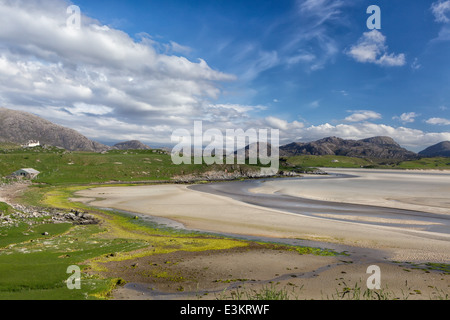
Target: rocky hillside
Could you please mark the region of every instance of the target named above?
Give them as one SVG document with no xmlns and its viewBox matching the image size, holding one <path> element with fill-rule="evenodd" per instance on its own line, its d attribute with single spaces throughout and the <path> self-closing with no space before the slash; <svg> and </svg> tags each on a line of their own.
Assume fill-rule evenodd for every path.
<svg viewBox="0 0 450 320">
<path fill-rule="evenodd" d="M 133 141 L 122 142 L 114 145 L 113 148 L 115 148 L 121 150 L 148 150 L 152 149 L 148 146 L 139 141 L 135 140 L 131 140 Z"/>
<path fill-rule="evenodd" d="M 254 159 L 259 159 L 259 158 L 264 156 L 271 157 L 272 153 L 272 145 L 269 143 L 263 143 L 257 142 L 259 143 L 255 143 L 248 145 L 244 148 L 245 154 L 245 158 L 247 159 L 250 157 Z M 280 148 L 279 151 L 279 156 L 283 157 L 284 156 L 288 156 L 291 154 L 287 152 L 286 152 Z M 242 149 L 240 150 L 236 151 L 235 150 L 234 155 L 237 156 Z"/>
<path fill-rule="evenodd" d="M 335 137 L 329 137 L 323 139 L 307 143 L 292 143 L 281 147 L 280 154 L 285 156 L 308 155 L 333 155 L 379 159 L 394 159 L 403 160 L 414 159 L 419 156 L 415 153 L 407 150 L 403 148 L 390 137 L 376 137 L 360 140 L 347 140 Z"/>
<path fill-rule="evenodd" d="M 24 144 L 31 140 L 37 140 L 43 145 L 48 145 L 63 148 L 70 151 L 83 151 L 100 152 L 110 149 L 109 147 L 94 141 L 90 140 L 73 129 L 62 127 L 44 119 L 26 112 L 12 110 L 4 108 L 0 108 L 0 142 L 8 142 Z"/>
<path fill-rule="evenodd" d="M 425 157 L 450 157 L 450 141 L 445 141 L 429 147 L 423 151 L 419 152 L 419 155 Z"/>
</svg>

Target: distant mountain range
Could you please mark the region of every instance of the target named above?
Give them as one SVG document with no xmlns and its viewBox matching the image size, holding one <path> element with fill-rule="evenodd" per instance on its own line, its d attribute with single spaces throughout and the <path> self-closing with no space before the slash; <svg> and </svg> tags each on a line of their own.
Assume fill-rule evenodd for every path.
<svg viewBox="0 0 450 320">
<path fill-rule="evenodd" d="M 423 157 L 450 157 L 450 141 L 445 141 L 429 147 L 423 151 L 419 152 L 419 155 Z"/>
<path fill-rule="evenodd" d="M 119 143 L 111 147 L 91 140 L 74 130 L 54 124 L 49 121 L 26 112 L 12 110 L 0 107 L 0 142 L 6 142 L 20 144 L 24 144 L 31 140 L 37 140 L 42 144 L 59 147 L 72 151 L 81 151 L 100 152 L 117 149 L 121 150 L 136 149 L 147 150 L 152 148 L 136 140 Z M 359 140 L 347 140 L 336 137 L 330 137 L 307 143 L 295 142 L 280 147 L 280 156 L 285 157 L 301 155 L 335 155 L 365 158 L 407 160 L 423 157 L 435 157 L 439 156 L 450 157 L 450 141 L 441 142 L 418 153 L 411 152 L 402 147 L 390 137 L 376 137 Z M 249 148 L 247 145 L 246 153 L 248 157 Z"/>
<path fill-rule="evenodd" d="M 296 142 L 280 147 L 280 155 L 286 156 L 309 155 L 332 155 L 364 158 L 385 159 L 408 160 L 419 158 L 418 154 L 407 150 L 403 148 L 390 137 L 376 137 L 359 140 L 346 140 L 336 137 L 330 137 L 307 143 Z"/>
<path fill-rule="evenodd" d="M 114 145 L 113 148 L 121 150 L 148 150 L 152 149 L 148 146 L 139 141 L 135 140 L 131 140 L 133 141 L 122 142 Z"/>
</svg>

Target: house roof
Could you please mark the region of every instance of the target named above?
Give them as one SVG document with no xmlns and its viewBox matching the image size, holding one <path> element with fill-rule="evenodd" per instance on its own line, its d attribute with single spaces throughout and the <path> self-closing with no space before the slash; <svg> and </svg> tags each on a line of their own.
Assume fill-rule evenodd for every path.
<svg viewBox="0 0 450 320">
<path fill-rule="evenodd" d="M 25 172 L 29 174 L 39 174 L 40 172 L 34 169 L 30 168 L 23 168 L 25 169 L 21 169 L 15 172 Z"/>
</svg>

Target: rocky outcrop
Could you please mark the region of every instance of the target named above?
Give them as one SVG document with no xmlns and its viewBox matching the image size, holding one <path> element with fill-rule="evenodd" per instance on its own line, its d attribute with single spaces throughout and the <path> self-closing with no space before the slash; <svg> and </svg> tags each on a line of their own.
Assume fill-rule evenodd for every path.
<svg viewBox="0 0 450 320">
<path fill-rule="evenodd" d="M 66 212 L 56 209 L 48 209 L 38 208 L 16 204 L 10 204 L 11 212 L 7 214 L 0 212 L 0 226 L 17 226 L 21 223 L 25 223 L 31 226 L 38 223 L 40 224 L 45 223 L 45 224 L 54 223 L 71 223 L 75 225 L 82 225 L 97 224 L 98 220 L 91 215 L 84 212 L 73 210 Z"/>
</svg>

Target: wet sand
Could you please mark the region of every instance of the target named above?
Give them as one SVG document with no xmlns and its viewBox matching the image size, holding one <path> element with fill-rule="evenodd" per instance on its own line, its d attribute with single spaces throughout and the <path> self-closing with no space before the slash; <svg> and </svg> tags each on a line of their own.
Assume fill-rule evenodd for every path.
<svg viewBox="0 0 450 320">
<path fill-rule="evenodd" d="M 421 292 L 431 294 L 437 284 L 447 293 L 450 283 L 447 275 L 430 273 L 413 270 L 408 272 L 391 261 L 422 263 L 431 262 L 450 263 L 450 241 L 447 199 L 442 196 L 449 186 L 448 176 L 419 174 L 402 178 L 394 172 L 356 171 L 358 178 L 345 176 L 340 178 L 316 177 L 309 179 L 281 179 L 268 181 L 224 183 L 197 186 L 169 185 L 126 187 L 104 187 L 78 192 L 77 195 L 94 206 L 112 208 L 176 221 L 188 229 L 243 236 L 264 237 L 277 241 L 283 239 L 298 240 L 300 245 L 306 245 L 311 241 L 323 248 L 340 247 L 352 251 L 349 264 L 341 262 L 342 258 L 319 257 L 315 264 L 301 270 L 310 276 L 297 278 L 296 286 L 311 285 L 304 297 L 319 298 L 325 293 L 330 296 L 348 275 L 348 281 L 364 280 L 367 266 L 371 264 L 383 265 L 385 279 L 391 278 L 389 287 L 399 289 L 408 284 L 412 287 L 420 288 Z M 141 287 L 142 281 L 132 282 L 115 294 L 118 299 L 154 298 L 159 299 L 166 296 L 157 294 L 162 288 L 152 288 L 148 297 Z M 272 275 L 275 265 L 257 259 L 257 253 L 252 259 L 251 270 L 264 265 L 264 276 L 258 276 L 258 285 L 262 284 L 262 279 L 277 279 Z M 248 263 L 248 256 L 244 253 L 228 253 L 236 265 Z M 218 271 L 221 267 L 220 259 L 214 258 L 197 265 L 199 270 L 207 263 L 210 268 Z M 427 202 L 419 202 L 425 195 L 428 202 L 434 195 L 433 208 L 427 211 L 417 210 L 421 208 L 428 208 Z M 273 261 L 283 268 L 290 268 L 289 259 Z M 209 285 L 203 283 L 204 289 L 219 290 L 227 286 Z M 238 277 L 246 278 L 251 272 L 244 268 Z M 417 179 L 422 179 L 425 191 L 418 186 L 414 187 Z M 200 256 L 186 258 L 194 265 Z M 311 255 L 295 257 L 311 262 Z M 289 203 L 284 207 L 278 201 L 289 199 Z M 415 199 L 418 203 L 405 200 L 405 195 Z M 278 279 L 278 283 L 287 284 L 293 281 Z M 298 191 L 307 185 L 309 192 Z M 408 186 L 408 190 L 399 188 L 399 184 Z M 336 203 L 325 202 L 321 199 L 330 199 Z M 251 200 L 244 203 L 239 197 Z M 353 195 L 344 199 L 344 193 Z M 266 252 L 265 257 L 276 254 Z M 264 199 L 275 206 L 264 203 Z M 171 297 L 177 299 L 174 291 Z M 351 181 L 359 183 L 355 187 Z M 394 203 L 391 199 L 401 199 Z M 311 274 L 319 270 L 316 276 Z"/>
<path fill-rule="evenodd" d="M 346 169 L 330 169 L 323 169 L 333 177 L 309 177 L 305 179 L 285 179 L 266 182 L 250 191 L 257 193 L 271 194 L 276 193 L 317 200 L 368 205 L 404 209 L 450 215 L 450 171 L 392 170 Z"/>
</svg>

